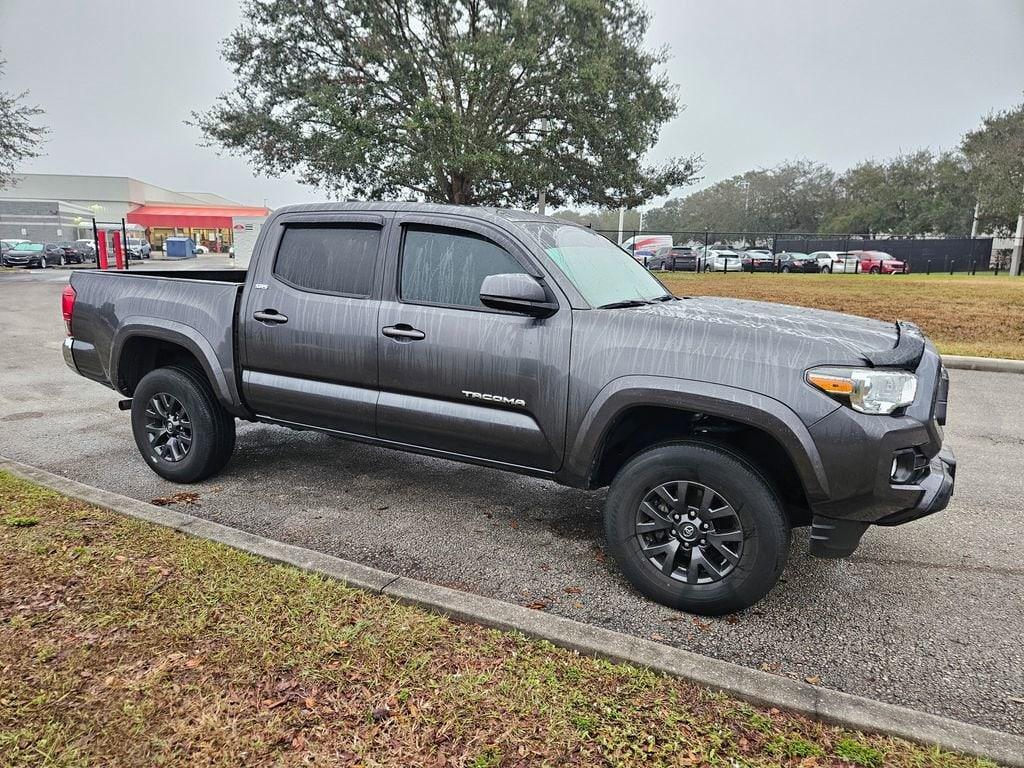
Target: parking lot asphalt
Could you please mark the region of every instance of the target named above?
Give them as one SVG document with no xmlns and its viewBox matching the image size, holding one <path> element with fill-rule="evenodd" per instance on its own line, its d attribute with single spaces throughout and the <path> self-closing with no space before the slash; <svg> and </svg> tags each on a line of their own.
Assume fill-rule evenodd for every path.
<svg viewBox="0 0 1024 768">
<path fill-rule="evenodd" d="M 944 513 L 897 528 L 871 528 L 854 557 L 836 562 L 808 556 L 806 530 L 797 530 L 783 581 L 754 609 L 722 620 L 693 617 L 650 602 L 636 594 L 603 553 L 601 516 L 604 495 L 563 488 L 548 482 L 266 425 L 239 424 L 236 455 L 221 475 L 187 489 L 200 493 L 198 504 L 184 510 L 225 524 L 409 576 L 537 608 L 794 678 L 1024 735 L 1024 416 L 1020 399 L 1021 375 L 951 370 L 950 422 L 945 435 L 960 459 L 955 499 Z M 64 333 L 58 298 L 68 273 L 50 270 L 0 273 L 0 454 L 87 483 L 147 501 L 183 490 L 148 471 L 133 445 L 127 413 L 116 410 L 118 395 L 67 370 L 59 352 Z M 183 268 L 206 266 L 202 258 Z"/>
</svg>

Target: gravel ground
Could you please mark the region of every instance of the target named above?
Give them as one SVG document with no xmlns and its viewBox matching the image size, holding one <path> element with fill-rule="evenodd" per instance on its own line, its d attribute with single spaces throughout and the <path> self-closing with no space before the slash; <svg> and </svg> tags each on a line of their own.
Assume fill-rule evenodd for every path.
<svg viewBox="0 0 1024 768">
<path fill-rule="evenodd" d="M 1024 569 L 1019 552 L 1024 533 L 1024 421 L 1018 395 L 1024 380 L 1020 375 L 953 371 L 948 439 L 959 458 L 957 493 L 948 511 L 899 528 L 870 529 L 854 558 L 832 562 L 808 557 L 806 530 L 797 531 L 784 579 L 757 608 L 726 619 L 701 619 L 662 607 L 637 596 L 603 554 L 601 517 L 604 494 L 566 489 L 544 481 L 263 425 L 240 425 L 235 457 L 221 475 L 190 489 L 201 493 L 199 504 L 186 510 L 216 521 L 402 574 L 522 604 L 542 604 L 551 612 L 795 678 L 819 678 L 822 685 L 1024 735 Z M 147 471 L 130 438 L 128 414 L 116 410 L 117 394 L 73 374 L 62 362 L 59 294 L 67 274 L 56 271 L 0 273 L 0 454 L 145 501 L 182 490 Z"/>
</svg>

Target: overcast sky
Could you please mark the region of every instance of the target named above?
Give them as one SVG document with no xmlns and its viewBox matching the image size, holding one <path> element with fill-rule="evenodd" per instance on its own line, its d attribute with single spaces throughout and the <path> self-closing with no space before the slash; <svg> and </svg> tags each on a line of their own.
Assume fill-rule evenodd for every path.
<svg viewBox="0 0 1024 768">
<path fill-rule="evenodd" d="M 654 17 L 650 45 L 668 45 L 673 57 L 667 68 L 687 109 L 664 129 L 652 159 L 697 152 L 705 157 L 704 185 L 755 167 L 769 167 L 786 159 L 809 158 L 841 169 L 867 158 L 883 158 L 922 147 L 949 149 L 989 111 L 1009 107 L 1024 97 L 1024 3 L 1018 0 L 858 0 L 648 0 Z M 31 101 L 44 107 L 51 134 L 43 156 L 22 169 L 29 172 L 128 175 L 180 191 L 212 191 L 248 204 L 281 205 L 325 198 L 324 194 L 290 180 L 256 176 L 246 162 L 199 146 L 199 131 L 183 123 L 192 109 L 204 109 L 233 84 L 227 65 L 219 58 L 220 41 L 241 21 L 238 0 L 0 0 L 0 52 L 7 60 L 3 90 L 31 90 Z"/>
</svg>

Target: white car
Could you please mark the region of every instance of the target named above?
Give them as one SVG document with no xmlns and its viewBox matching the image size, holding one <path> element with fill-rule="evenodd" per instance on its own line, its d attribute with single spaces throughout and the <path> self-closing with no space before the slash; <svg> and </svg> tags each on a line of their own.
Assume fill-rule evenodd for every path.
<svg viewBox="0 0 1024 768">
<path fill-rule="evenodd" d="M 195 247 L 195 253 L 199 255 L 205 255 L 209 254 L 209 250 L 206 246 L 197 244 Z"/>
<path fill-rule="evenodd" d="M 819 266 L 819 271 L 825 273 L 854 273 L 858 271 L 859 259 L 857 255 L 851 252 L 835 251 L 819 251 L 809 254 L 809 258 L 816 260 Z"/>
<path fill-rule="evenodd" d="M 716 245 L 699 248 L 697 252 L 701 270 L 705 272 L 714 271 L 742 271 L 742 257 L 738 252 L 726 246 Z"/>
</svg>

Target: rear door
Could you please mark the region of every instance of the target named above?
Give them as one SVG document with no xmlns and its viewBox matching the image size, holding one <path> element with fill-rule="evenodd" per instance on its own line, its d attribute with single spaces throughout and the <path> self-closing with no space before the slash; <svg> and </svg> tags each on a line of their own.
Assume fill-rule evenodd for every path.
<svg viewBox="0 0 1024 768">
<path fill-rule="evenodd" d="M 243 391 L 248 406 L 259 415 L 285 422 L 327 428 L 358 435 L 373 436 L 378 385 L 377 364 L 378 310 L 387 214 L 302 213 L 277 220 L 253 266 L 242 308 L 240 349 Z"/>
<path fill-rule="evenodd" d="M 501 229 L 480 221 L 458 217 L 401 215 L 394 218 L 379 324 L 380 398 L 378 408 L 378 434 L 382 438 L 409 445 L 490 461 L 547 471 L 559 468 L 563 454 L 572 316 L 565 299 L 521 243 Z M 562 305 L 553 316 L 542 319 L 485 308 L 479 300 L 480 285 L 487 274 L 528 273 L 540 279 L 551 299 Z"/>
</svg>

